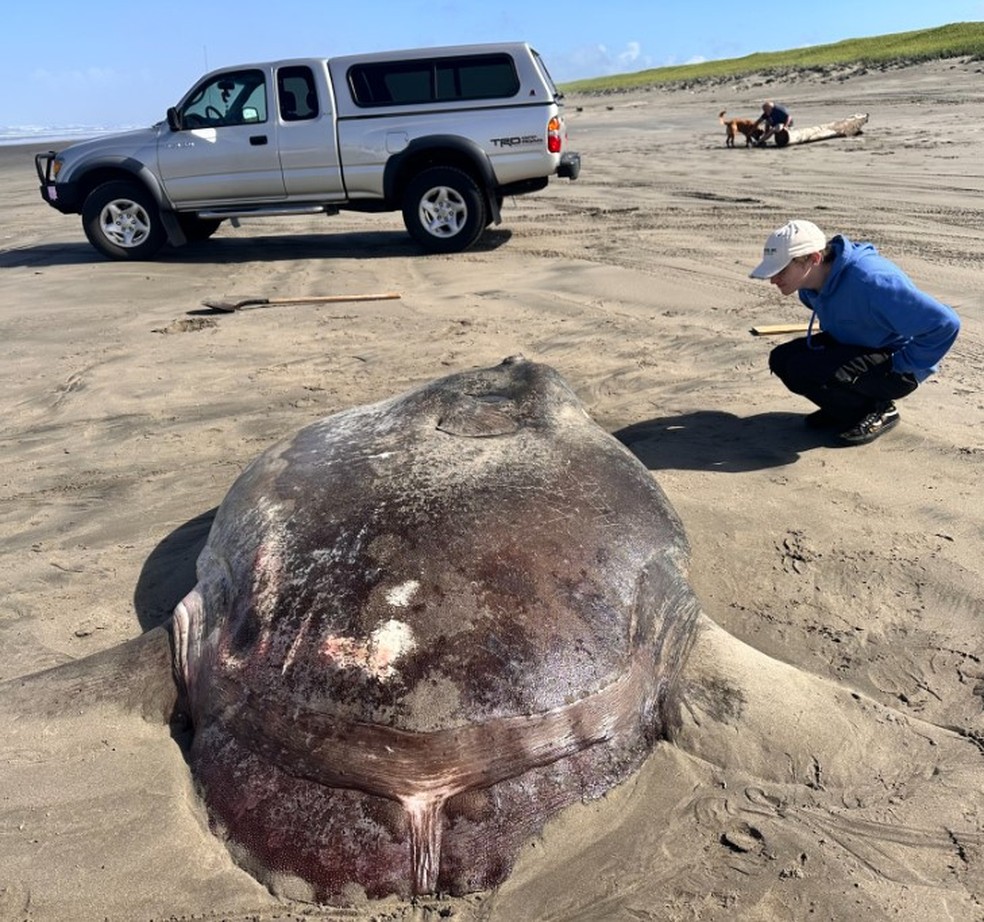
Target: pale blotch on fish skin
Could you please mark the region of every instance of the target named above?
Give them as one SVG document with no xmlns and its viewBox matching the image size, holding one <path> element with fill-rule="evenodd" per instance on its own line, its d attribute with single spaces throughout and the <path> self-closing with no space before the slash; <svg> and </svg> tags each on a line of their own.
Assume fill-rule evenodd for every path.
<svg viewBox="0 0 984 922">
<path fill-rule="evenodd" d="M 420 587 L 419 581 L 414 579 L 410 579 L 397 586 L 392 587 L 386 591 L 386 600 L 392 607 L 406 608 L 410 603 Z"/>
<path fill-rule="evenodd" d="M 391 619 L 376 627 L 366 640 L 360 641 L 350 636 L 330 635 L 322 642 L 321 651 L 338 668 L 358 668 L 367 675 L 380 681 L 388 680 L 397 674 L 396 664 L 399 659 L 417 647 L 410 625 L 395 619 Z"/>
<path fill-rule="evenodd" d="M 279 541 L 267 542 L 260 545 L 257 550 L 254 565 L 255 610 L 262 622 L 267 624 L 272 621 L 280 591 L 284 568 Z"/>
<path fill-rule="evenodd" d="M 285 522 L 287 510 L 279 504 L 262 501 L 256 506 L 255 513 L 263 521 L 256 529 L 257 533 L 265 535 L 265 539 L 256 552 L 252 565 L 253 593 L 255 600 L 255 611 L 264 624 L 271 623 L 284 576 Z"/>
</svg>

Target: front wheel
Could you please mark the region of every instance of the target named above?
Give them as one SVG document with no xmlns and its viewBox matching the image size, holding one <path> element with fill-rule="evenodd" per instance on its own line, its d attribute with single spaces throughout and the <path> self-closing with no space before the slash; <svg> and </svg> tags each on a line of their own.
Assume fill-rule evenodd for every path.
<svg viewBox="0 0 984 922">
<path fill-rule="evenodd" d="M 85 200 L 82 214 L 83 228 L 90 243 L 99 251 L 110 258 L 120 260 L 144 260 L 152 258 L 166 242 L 166 234 L 157 205 L 149 193 L 139 184 L 127 181 L 111 181 L 96 187 Z"/>
<path fill-rule="evenodd" d="M 473 178 L 463 171 L 450 167 L 432 167 L 423 171 L 410 182 L 405 193 L 402 212 L 405 225 L 412 237 L 430 252 L 441 253 L 461 252 L 474 244 L 486 226 L 486 207 L 483 193 Z"/>
</svg>

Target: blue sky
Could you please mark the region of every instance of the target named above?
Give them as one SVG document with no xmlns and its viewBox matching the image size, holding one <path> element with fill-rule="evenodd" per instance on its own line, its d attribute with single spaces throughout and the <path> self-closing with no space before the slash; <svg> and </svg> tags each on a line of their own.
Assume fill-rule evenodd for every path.
<svg viewBox="0 0 984 922">
<path fill-rule="evenodd" d="M 47 0 L 41 3 L 10 2 L 0 17 L 0 126 L 136 126 L 156 122 L 201 73 L 221 66 L 284 57 L 321 56 L 427 45 L 510 40 L 528 40 L 543 56 L 556 81 L 820 44 L 846 39 L 984 19 L 984 0 L 830 0 L 796 3 L 720 0 L 635 0 L 503 0 L 488 2 L 473 0 L 286 0 L 215 3 L 210 0 L 150 0 L 146 2 Z"/>
</svg>

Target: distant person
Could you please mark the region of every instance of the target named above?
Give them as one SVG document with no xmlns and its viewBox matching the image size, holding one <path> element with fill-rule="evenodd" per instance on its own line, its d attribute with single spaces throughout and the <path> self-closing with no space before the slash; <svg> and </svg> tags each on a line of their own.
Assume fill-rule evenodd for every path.
<svg viewBox="0 0 984 922">
<path fill-rule="evenodd" d="M 763 259 L 749 276 L 770 281 L 785 296 L 797 291 L 802 303 L 813 310 L 806 336 L 776 346 L 770 354 L 769 367 L 789 390 L 812 401 L 819 409 L 804 418 L 809 428 L 836 428 L 842 441 L 851 445 L 868 443 L 895 426 L 901 420 L 894 401 L 906 396 L 934 371 L 959 334 L 960 321 L 954 310 L 918 289 L 899 267 L 880 255 L 871 243 L 854 243 L 843 235 L 834 236 L 828 243 L 823 232 L 810 221 L 794 220 L 774 231 L 765 242 Z M 813 332 L 817 320 L 821 331 Z"/>
<path fill-rule="evenodd" d="M 768 140 L 780 130 L 788 130 L 792 125 L 792 120 L 786 108 L 770 100 L 764 102 L 762 106 L 762 113 L 756 121 L 756 125 L 763 123 L 765 127 L 764 133 L 757 143 L 761 147 L 765 146 Z"/>
</svg>

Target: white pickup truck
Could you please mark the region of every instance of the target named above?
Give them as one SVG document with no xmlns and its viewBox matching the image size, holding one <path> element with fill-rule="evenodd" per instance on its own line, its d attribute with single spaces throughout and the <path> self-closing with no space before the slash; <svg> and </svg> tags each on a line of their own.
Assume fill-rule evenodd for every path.
<svg viewBox="0 0 984 922">
<path fill-rule="evenodd" d="M 88 241 L 107 257 L 126 260 L 151 259 L 167 242 L 174 246 L 209 237 L 225 219 L 363 211 L 401 211 L 408 232 L 429 252 L 457 252 L 472 246 L 489 224 L 499 223 L 503 197 L 544 189 L 552 175 L 576 180 L 581 158 L 569 149 L 561 97 L 539 55 L 526 43 L 511 43 L 421 49 L 321 59 L 296 59 L 223 68 L 203 76 L 161 122 L 149 128 L 100 137 L 35 156 L 42 198 L 61 213 L 80 214 Z"/>
</svg>

